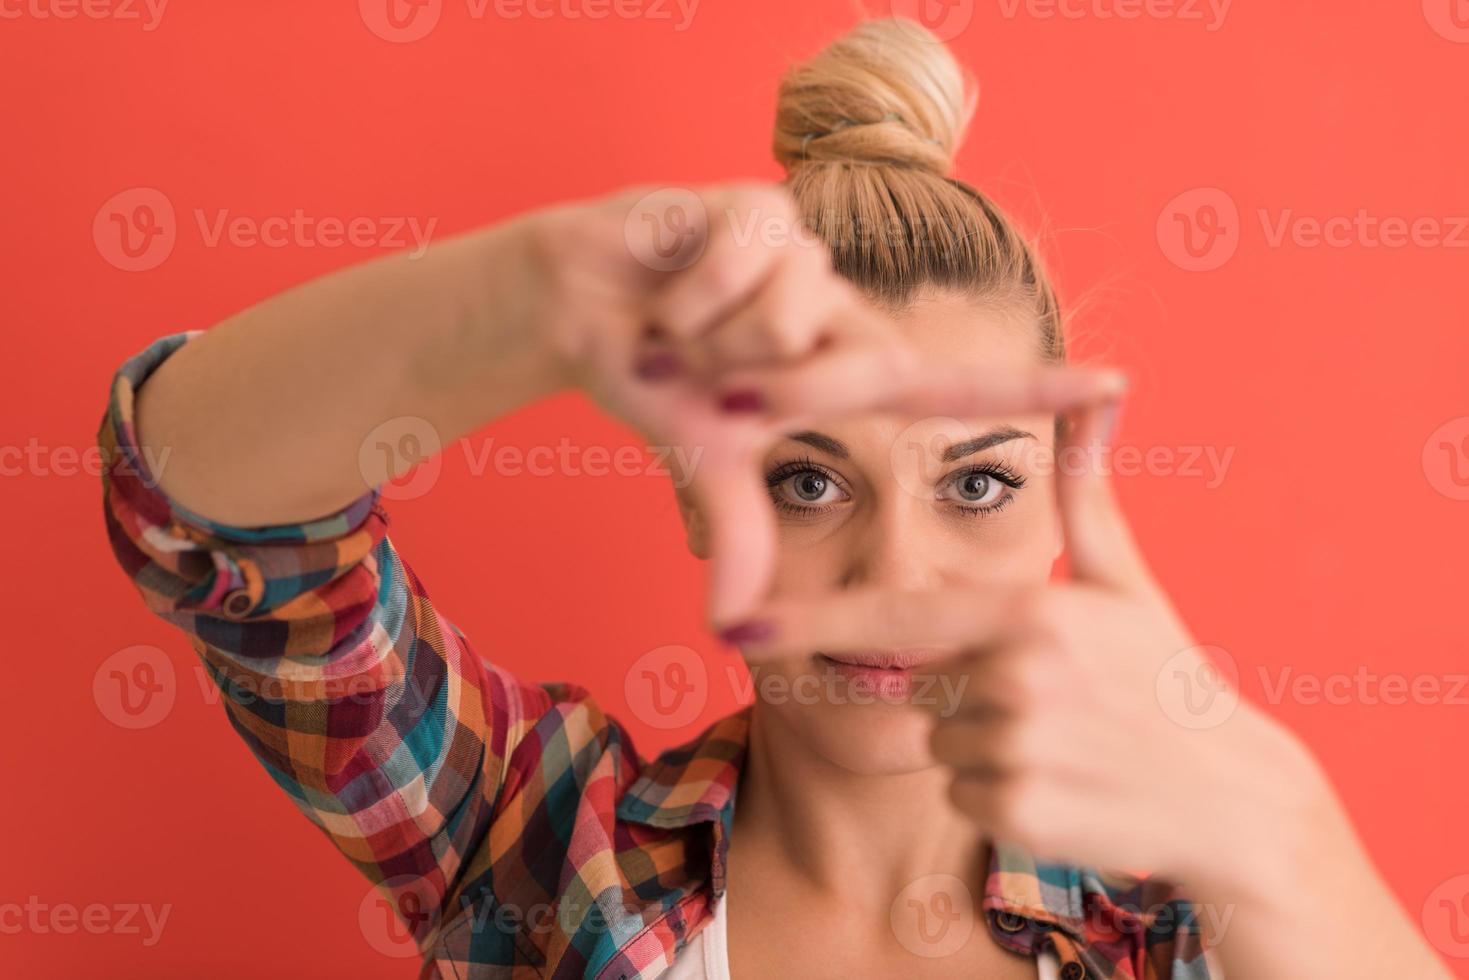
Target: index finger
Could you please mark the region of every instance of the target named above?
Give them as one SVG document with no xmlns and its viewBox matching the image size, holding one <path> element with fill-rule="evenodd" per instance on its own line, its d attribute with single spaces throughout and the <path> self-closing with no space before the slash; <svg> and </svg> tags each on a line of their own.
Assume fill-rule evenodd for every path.
<svg viewBox="0 0 1469 980">
<path fill-rule="evenodd" d="M 1057 414 L 1119 398 L 1127 384 L 1125 376 L 1115 371 L 1040 364 L 1024 369 L 922 358 L 876 332 L 858 332 L 799 361 L 761 369 L 752 368 L 730 372 L 721 379 L 721 403 L 760 411 L 775 419 L 807 419 L 870 412 L 895 412 L 924 415 L 977 416 Z"/>
</svg>

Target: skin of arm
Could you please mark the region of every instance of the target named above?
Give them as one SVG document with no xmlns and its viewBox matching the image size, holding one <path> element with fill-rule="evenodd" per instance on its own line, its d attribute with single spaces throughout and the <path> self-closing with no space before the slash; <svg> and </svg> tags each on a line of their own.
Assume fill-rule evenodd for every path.
<svg viewBox="0 0 1469 980">
<path fill-rule="evenodd" d="M 773 556 L 768 493 L 758 475 L 758 459 L 780 420 L 724 411 L 721 400 L 732 390 L 757 397 L 778 414 L 900 406 L 928 412 L 1057 411 L 1115 392 L 1118 378 L 1105 372 L 1039 367 L 1029 374 L 955 364 L 922 364 L 903 334 L 832 270 L 826 247 L 802 235 L 771 243 L 738 234 L 753 219 L 793 228 L 800 219 L 786 191 L 766 185 L 726 185 L 702 190 L 688 265 L 668 270 L 639 233 L 658 234 L 668 209 L 690 207 L 678 194 L 670 204 L 643 189 L 530 213 L 430 248 L 421 258 L 400 254 L 343 270 L 282 293 L 216 326 L 160 365 L 137 395 L 137 438 L 147 458 L 167 461 L 155 476 L 163 493 L 192 513 L 235 527 L 286 524 L 326 516 L 419 461 L 402 453 L 385 474 L 363 464 L 363 445 L 410 419 L 431 427 L 439 448 L 521 405 L 566 389 L 578 389 L 657 445 L 685 447 L 701 461 L 689 478 L 690 493 L 705 502 L 715 541 L 710 615 L 718 624 L 752 605 L 764 589 Z M 634 375 L 633 366 L 653 354 L 674 365 L 655 384 Z"/>
<path fill-rule="evenodd" d="M 438 245 L 417 259 L 404 252 L 340 271 L 277 295 L 219 324 L 164 363 L 141 389 L 137 406 L 139 443 L 167 463 L 157 475 L 162 490 L 189 510 L 230 525 L 259 526 L 309 520 L 336 510 L 368 490 L 359 462 L 359 447 L 376 425 L 401 416 L 427 419 L 446 444 L 484 422 L 564 387 L 567 375 L 536 327 L 532 257 L 527 244 L 532 219 L 521 218 Z"/>
<path fill-rule="evenodd" d="M 1193 889 L 1198 903 L 1207 904 L 1215 914 L 1202 917 L 1206 936 L 1228 976 L 1273 980 L 1313 975 L 1365 980 L 1389 976 L 1420 977 L 1426 980 L 1450 980 L 1451 975 L 1420 934 L 1379 874 L 1324 773 L 1303 748 L 1276 772 L 1260 766 L 1260 780 L 1295 780 L 1291 807 L 1279 815 L 1275 833 L 1218 847 L 1219 854 L 1237 859 L 1216 861 Z"/>
</svg>

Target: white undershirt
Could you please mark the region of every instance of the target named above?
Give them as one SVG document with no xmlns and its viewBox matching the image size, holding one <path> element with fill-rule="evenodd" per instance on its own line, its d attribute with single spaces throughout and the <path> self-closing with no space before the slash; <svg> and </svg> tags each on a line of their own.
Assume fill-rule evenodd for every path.
<svg viewBox="0 0 1469 980">
<path fill-rule="evenodd" d="M 680 952 L 674 962 L 664 976 L 669 980 L 730 980 L 727 940 L 727 919 L 728 891 L 717 904 L 714 920 L 696 935 Z M 1050 950 L 1042 950 L 1037 957 L 1038 980 L 1058 980 L 1059 974 L 1058 962 Z"/>
</svg>

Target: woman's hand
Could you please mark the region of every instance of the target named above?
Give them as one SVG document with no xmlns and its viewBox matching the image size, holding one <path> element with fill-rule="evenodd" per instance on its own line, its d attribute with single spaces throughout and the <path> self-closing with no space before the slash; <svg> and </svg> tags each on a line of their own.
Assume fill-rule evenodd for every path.
<svg viewBox="0 0 1469 980">
<path fill-rule="evenodd" d="M 1179 619 L 1133 541 L 1098 459 L 1108 423 L 1106 410 L 1084 412 L 1058 455 L 1058 491 L 1072 577 L 1067 582 L 1023 589 L 996 582 L 970 589 L 901 593 L 866 590 L 768 603 L 753 614 L 763 640 L 742 645 L 748 658 L 894 648 L 950 648 L 957 656 L 932 668 L 944 683 L 913 687 L 932 721 L 932 757 L 951 771 L 951 802 L 991 835 L 1014 841 L 1047 858 L 1093 867 L 1143 869 L 1182 885 L 1232 975 L 1259 978 L 1311 976 L 1441 976 L 1440 967 L 1377 877 L 1319 765 L 1299 740 L 1268 716 L 1239 699 Z"/>
<path fill-rule="evenodd" d="M 1058 486 L 1071 580 L 1033 588 L 991 582 L 981 587 L 905 593 L 863 590 L 768 604 L 756 613 L 773 638 L 747 654 L 857 651 L 888 647 L 953 649 L 957 658 L 933 666 L 954 696 L 922 698 L 933 720 L 932 757 L 952 770 L 952 801 L 989 831 L 1056 858 L 1087 864 L 1145 868 L 1191 879 L 1200 869 L 1201 838 L 1223 846 L 1224 853 L 1271 834 L 1280 840 L 1282 820 L 1299 824 L 1322 784 L 1308 755 L 1290 734 L 1219 686 L 1206 712 L 1200 710 L 1198 684 L 1223 684 L 1146 567 L 1095 459 L 1103 415 L 1091 412 L 1057 453 Z"/>
<path fill-rule="evenodd" d="M 923 365 L 900 329 L 832 270 L 827 248 L 802 228 L 794 203 L 783 189 L 772 186 L 729 186 L 701 190 L 632 191 L 607 199 L 532 215 L 525 228 L 539 326 L 567 385 L 579 387 L 607 410 L 690 464 L 689 488 L 708 524 L 712 556 L 711 617 L 719 626 L 742 614 L 764 594 L 774 559 L 775 527 L 758 463 L 769 442 L 805 417 L 884 409 L 963 415 L 1058 411 L 1118 394 L 1120 377 L 1040 365 L 1030 374 L 959 365 Z"/>
</svg>

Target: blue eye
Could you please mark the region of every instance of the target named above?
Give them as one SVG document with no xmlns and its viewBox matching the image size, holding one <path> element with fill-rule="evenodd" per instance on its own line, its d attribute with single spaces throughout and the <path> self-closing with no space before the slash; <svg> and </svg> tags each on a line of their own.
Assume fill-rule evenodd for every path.
<svg viewBox="0 0 1469 980">
<path fill-rule="evenodd" d="M 795 495 L 803 501 L 808 502 L 819 502 L 828 489 L 829 483 L 825 476 L 814 471 L 806 471 L 791 478 L 787 481 Z"/>
<path fill-rule="evenodd" d="M 784 503 L 796 507 L 819 507 L 847 499 L 836 483 L 823 473 L 808 468 L 781 479 L 772 485 L 772 491 L 777 497 L 777 503 Z"/>
<path fill-rule="evenodd" d="M 1025 487 L 1026 479 L 1007 467 L 996 463 L 960 471 L 949 478 L 941 487 L 937 499 L 954 501 L 962 512 L 973 514 L 991 513 L 999 510 L 1015 500 L 1018 489 Z"/>
<path fill-rule="evenodd" d="M 956 490 L 963 500 L 973 503 L 988 503 L 1004 489 L 1003 485 L 991 478 L 988 474 L 980 472 L 972 472 L 962 475 L 955 483 Z"/>
<path fill-rule="evenodd" d="M 840 486 L 834 474 L 807 459 L 784 464 L 767 475 L 766 479 L 773 501 L 778 509 L 799 513 L 819 512 L 851 498 Z"/>
</svg>

